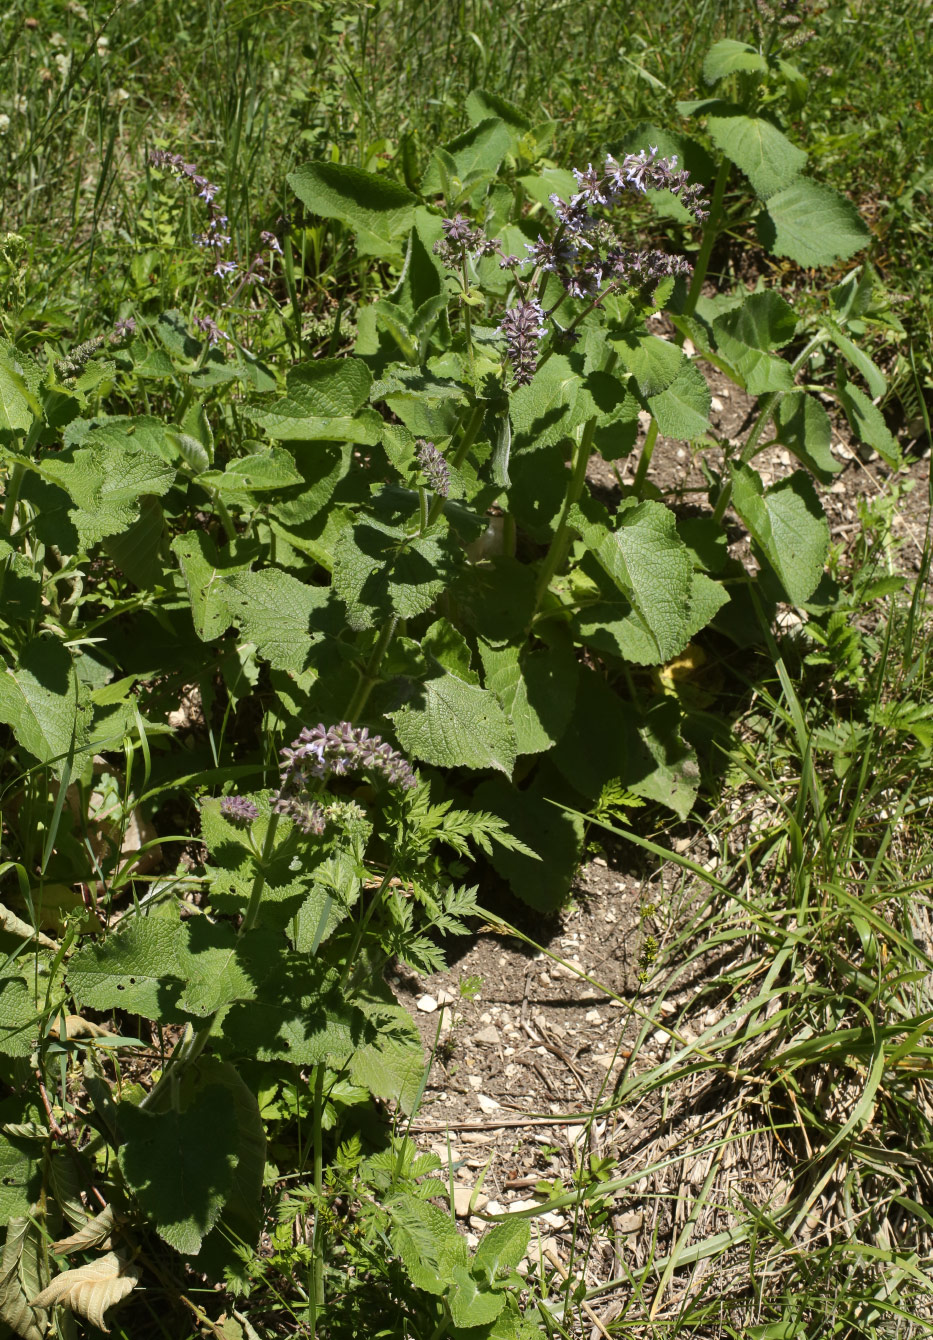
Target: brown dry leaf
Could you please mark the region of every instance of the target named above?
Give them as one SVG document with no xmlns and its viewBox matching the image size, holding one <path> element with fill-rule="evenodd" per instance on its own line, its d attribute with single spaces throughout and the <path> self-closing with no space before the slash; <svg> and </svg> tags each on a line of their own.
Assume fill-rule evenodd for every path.
<svg viewBox="0 0 933 1340">
<path fill-rule="evenodd" d="M 46 1308 L 59 1303 L 88 1320 L 104 1332 L 109 1332 L 104 1320 L 104 1313 L 130 1293 L 141 1277 L 141 1267 L 114 1252 L 110 1252 L 89 1265 L 66 1271 L 56 1277 L 47 1288 L 32 1301 L 32 1306 Z"/>
<path fill-rule="evenodd" d="M 78 1015 L 69 1014 L 64 1017 L 65 1032 L 66 1038 L 113 1036 L 110 1030 L 104 1026 L 85 1019 Z M 50 1028 L 49 1033 L 55 1037 L 60 1037 L 60 1021 L 56 1020 Z"/>
<path fill-rule="evenodd" d="M 112 1207 L 108 1205 L 95 1217 L 87 1221 L 84 1225 L 69 1236 L 52 1244 L 52 1250 L 59 1255 L 67 1255 L 70 1251 L 90 1249 L 98 1246 L 109 1245 L 109 1239 L 115 1224 Z"/>
</svg>

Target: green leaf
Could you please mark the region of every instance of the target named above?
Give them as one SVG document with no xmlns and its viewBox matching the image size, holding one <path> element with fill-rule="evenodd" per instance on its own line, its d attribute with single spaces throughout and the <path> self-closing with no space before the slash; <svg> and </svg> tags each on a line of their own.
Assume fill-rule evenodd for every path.
<svg viewBox="0 0 933 1340">
<path fill-rule="evenodd" d="M 119 1151 L 119 1165 L 129 1188 L 159 1235 L 180 1253 L 191 1255 L 197 1253 L 203 1240 L 219 1220 L 228 1195 L 233 1191 L 238 1141 L 237 1119 L 226 1085 L 212 1084 L 201 1091 L 184 1111 L 148 1112 L 126 1102 L 119 1104 L 119 1127 L 124 1138 Z"/>
<path fill-rule="evenodd" d="M 732 466 L 733 482 L 733 506 L 781 582 L 790 602 L 798 605 L 807 601 L 815 590 L 822 576 L 830 542 L 829 527 L 812 482 L 803 471 L 797 471 L 765 491 L 759 475 L 747 465 Z"/>
<path fill-rule="evenodd" d="M 370 414 L 353 419 L 369 399 L 372 376 L 367 364 L 358 358 L 328 358 L 298 365 L 289 370 L 286 379 L 286 396 L 266 405 L 251 406 L 247 410 L 248 415 L 272 437 L 279 440 L 313 440 L 354 441 L 372 444 L 377 438 L 373 434 L 382 421 Z"/>
<path fill-rule="evenodd" d="M 808 179 L 800 178 L 770 198 L 757 223 L 759 238 L 772 254 L 789 258 L 802 267 L 818 267 L 849 258 L 868 244 L 870 232 L 851 202 L 828 187 Z"/>
<path fill-rule="evenodd" d="M 640 394 L 645 397 L 658 395 L 674 384 L 686 359 L 682 350 L 672 342 L 650 334 L 644 331 L 626 333 L 609 340 L 610 347 L 617 353 L 622 364 L 635 380 Z"/>
<path fill-rule="evenodd" d="M 0 1132 L 0 1227 L 6 1225 L 15 1217 L 27 1215 L 40 1194 L 42 1183 L 42 1166 L 45 1155 L 45 1142 L 28 1139 L 14 1134 Z M 0 1123 L 15 1126 L 38 1118 L 38 1111 L 24 1105 L 24 1100 L 17 1097 L 9 1097 L 0 1101 Z"/>
<path fill-rule="evenodd" d="M 618 528 L 613 532 L 602 507 L 591 500 L 573 509 L 570 519 L 599 564 L 630 604 L 632 613 L 623 616 L 629 621 L 631 635 L 627 658 L 642 664 L 661 664 L 680 652 L 696 630 L 689 610 L 694 577 L 691 557 L 677 532 L 675 515 L 659 502 L 647 501 L 620 510 Z"/>
<path fill-rule="evenodd" d="M 15 668 L 5 667 L 0 674 L 0 721 L 10 726 L 19 744 L 42 763 L 51 763 L 57 776 L 62 777 L 69 766 L 68 755 L 79 752 L 87 740 L 90 714 L 87 688 L 78 681 L 70 653 L 64 644 L 52 636 L 39 636 L 26 643 Z"/>
<path fill-rule="evenodd" d="M 322 217 L 339 219 L 348 225 L 355 235 L 359 255 L 388 256 L 401 254 L 400 241 L 412 227 L 416 197 L 404 187 L 384 175 L 370 173 L 348 165 L 314 161 L 288 174 L 287 180 L 292 189 L 309 211 Z"/>
<path fill-rule="evenodd" d="M 414 1286 L 433 1295 L 443 1295 L 452 1283 L 455 1269 L 468 1267 L 467 1242 L 459 1234 L 449 1215 L 437 1207 L 412 1195 L 398 1195 L 385 1202 L 391 1223 L 390 1234 L 391 1242 Z"/>
<path fill-rule="evenodd" d="M 158 916 L 134 916 L 124 928 L 112 933 L 101 943 L 84 943 L 70 961 L 67 974 L 68 987 L 84 1007 L 100 1010 L 121 1009 L 155 1020 L 177 1017 L 177 999 L 184 981 L 181 957 L 185 951 L 186 934 L 184 925 L 176 919 Z"/>
<path fill-rule="evenodd" d="M 69 515 L 78 532 L 80 546 L 87 549 L 105 537 L 127 529 L 138 518 L 140 497 L 145 494 L 164 495 L 174 483 L 175 471 L 171 465 L 148 450 L 133 448 L 131 435 L 121 434 L 126 445 L 117 445 L 113 440 L 113 431 L 96 430 L 88 434 L 85 446 L 66 448 L 54 456 L 44 456 L 40 461 L 41 475 L 65 488 L 75 505 Z"/>
<path fill-rule="evenodd" d="M 190 601 L 192 618 L 197 636 L 201 641 L 211 641 L 222 635 L 234 620 L 227 602 L 227 580 L 234 575 L 246 572 L 257 552 L 256 547 L 233 543 L 218 554 L 213 539 L 200 528 L 175 537 L 171 547 L 178 559 Z"/>
<path fill-rule="evenodd" d="M 196 1061 L 195 1076 L 197 1086 L 223 1091 L 235 1118 L 236 1129 L 233 1179 L 220 1219 L 202 1243 L 198 1265 L 211 1277 L 220 1277 L 225 1269 L 236 1269 L 236 1243 L 256 1246 L 262 1225 L 262 1194 L 266 1156 L 265 1130 L 256 1098 L 231 1063 L 203 1056 Z M 184 1078 L 190 1081 L 192 1070 Z"/>
<path fill-rule="evenodd" d="M 421 1096 L 425 1068 L 424 1051 L 417 1027 L 403 1008 L 380 1005 L 380 1025 L 375 1038 L 357 1049 L 350 1059 L 350 1075 L 352 1082 L 366 1089 L 376 1097 L 398 1103 L 402 1111 L 410 1115 L 415 1109 Z"/>
<path fill-rule="evenodd" d="M 775 433 L 777 440 L 791 451 L 824 483 L 830 483 L 833 475 L 841 471 L 844 467 L 831 453 L 831 426 L 829 417 L 821 404 L 812 395 L 800 390 L 785 395 L 778 403 L 775 415 Z"/>
<path fill-rule="evenodd" d="M 846 359 L 865 379 L 872 397 L 877 398 L 883 396 L 887 388 L 887 384 L 884 375 L 871 358 L 834 325 L 830 325 L 828 331 L 829 337 Z"/>
<path fill-rule="evenodd" d="M 272 446 L 266 449 L 231 460 L 223 471 L 213 470 L 200 473 L 197 482 L 228 504 L 248 505 L 252 500 L 254 494 L 285 489 L 303 481 L 292 454 L 283 448 Z"/>
<path fill-rule="evenodd" d="M 508 775 L 514 766 L 516 754 L 515 732 L 495 694 L 465 682 L 434 662 L 434 669 L 428 678 L 414 682 L 412 700 L 396 711 L 388 713 L 403 749 L 413 757 L 438 766 L 483 769 L 494 768 Z"/>
<path fill-rule="evenodd" d="M 179 938 L 176 948 L 178 973 L 185 984 L 177 1002 L 179 1009 L 203 1019 L 236 1000 L 251 1000 L 256 996 L 258 984 L 274 974 L 281 962 L 280 939 L 266 931 L 253 929 L 248 937 L 239 937 L 229 922 L 214 922 L 202 917 L 183 922 L 185 935 Z"/>
<path fill-rule="evenodd" d="M 41 407 L 25 381 L 21 368 L 11 351 L 0 349 L 0 432 L 27 433 L 34 421 L 42 417 Z"/>
<path fill-rule="evenodd" d="M 766 290 L 749 295 L 736 307 L 716 318 L 713 324 L 718 343 L 721 337 L 727 340 L 725 351 L 729 351 L 729 342 L 734 342 L 758 351 L 771 351 L 781 348 L 792 340 L 796 331 L 797 319 L 792 307 L 781 295 L 773 290 Z"/>
<path fill-rule="evenodd" d="M 28 1057 L 36 1044 L 39 1034 L 41 1020 L 39 1019 L 34 996 L 24 978 L 10 975 L 0 982 L 0 1053 L 16 1057 Z"/>
<path fill-rule="evenodd" d="M 501 1291 L 494 1292 L 477 1281 L 467 1266 L 455 1266 L 452 1271 L 447 1299 L 452 1321 L 456 1327 L 472 1327 L 486 1325 L 494 1320 L 506 1305 L 506 1294 Z"/>
<path fill-rule="evenodd" d="M 0 539 L 0 597 L 2 601 L 2 619 L 9 624 L 15 621 L 27 622 L 37 617 L 42 591 L 42 574 L 36 571 L 34 563 L 23 554 L 19 553 L 4 539 Z"/>
<path fill-rule="evenodd" d="M 859 441 L 873 448 L 893 470 L 901 465 L 901 454 L 897 442 L 888 428 L 881 411 L 860 388 L 851 384 L 839 384 L 838 391 L 840 400 L 852 430 Z"/>
<path fill-rule="evenodd" d="M 472 124 L 476 125 L 488 118 L 497 117 L 513 130 L 521 133 L 531 128 L 531 121 L 516 105 L 500 95 L 481 89 L 473 89 L 468 95 L 465 102 L 465 110 Z"/>
<path fill-rule="evenodd" d="M 746 43 L 731 39 L 722 39 L 714 44 L 704 59 L 702 73 L 705 82 L 711 85 L 734 73 L 741 72 L 766 73 L 768 68 L 766 61 L 755 48 Z"/>
<path fill-rule="evenodd" d="M 513 640 L 522 636 L 534 613 L 535 575 L 531 566 L 508 556 L 501 556 L 489 561 L 462 567 L 451 590 L 466 622 L 482 637 L 492 642 Z"/>
<path fill-rule="evenodd" d="M 773 357 L 769 351 L 785 344 L 792 338 L 796 327 L 796 318 L 791 307 L 775 292 L 769 290 L 748 296 L 742 304 L 716 317 L 712 324 L 717 350 L 730 361 L 735 372 L 750 393 L 756 395 L 779 390 L 791 390 L 794 384 L 792 368 L 782 359 Z"/>
<path fill-rule="evenodd" d="M 333 1067 L 342 1066 L 364 1042 L 364 1016 L 326 976 L 317 961 L 293 954 L 274 976 L 259 987 L 256 998 L 248 1002 L 237 1002 L 224 1012 L 216 1027 L 218 1048 L 230 1055 L 263 1061 L 284 1060 L 298 1066 L 328 1064 Z"/>
<path fill-rule="evenodd" d="M 488 182 L 495 176 L 499 166 L 512 144 L 512 136 L 507 125 L 497 117 L 490 117 L 479 122 L 442 148 L 442 152 L 452 159 L 452 173 L 462 186 L 471 186 L 480 182 Z M 428 196 L 442 193 L 446 189 L 437 152 L 429 163 L 421 185 L 422 194 Z"/>
<path fill-rule="evenodd" d="M 577 663 L 571 645 L 562 643 L 522 654 L 521 645 L 493 646 L 480 641 L 480 652 L 484 667 L 485 687 L 495 693 L 509 718 L 515 733 L 516 754 L 534 754 L 549 750 L 559 739 L 570 718 L 577 680 Z"/>
<path fill-rule="evenodd" d="M 679 711 L 675 701 L 667 699 L 642 716 L 634 705 L 621 699 L 595 671 L 585 670 L 573 718 L 554 757 L 558 767 L 580 793 L 595 800 L 607 782 L 615 779 L 627 790 L 666 805 L 682 818 L 689 812 L 698 790 L 699 774 L 693 749 L 679 735 Z M 601 741 L 598 751 L 593 749 L 593 739 Z"/>
<path fill-rule="evenodd" d="M 669 438 L 692 441 L 701 437 L 710 430 L 709 416 L 711 393 L 705 378 L 692 361 L 685 360 L 672 383 L 659 394 L 649 397 L 647 402 L 651 413 L 657 421 L 660 433 Z"/>
<path fill-rule="evenodd" d="M 310 585 L 278 569 L 267 568 L 257 572 L 236 572 L 227 580 L 225 598 L 229 609 L 244 638 L 256 645 L 257 655 L 268 662 L 273 668 L 300 673 L 308 667 L 311 649 L 338 628 L 338 612 L 333 603 L 330 588 Z"/>
<path fill-rule="evenodd" d="M 513 462 L 519 450 L 537 450 L 565 439 L 569 434 L 573 425 L 571 411 L 579 389 L 580 372 L 565 355 L 555 354 L 546 362 L 528 385 L 519 388 L 510 396 L 510 413 L 513 429 Z"/>
<path fill-rule="evenodd" d="M 164 526 L 164 514 L 158 498 L 146 494 L 140 500 L 138 518 L 126 530 L 109 536 L 102 541 L 104 550 L 130 581 L 142 589 L 152 589 L 164 579 L 165 574 L 160 556 Z"/>
<path fill-rule="evenodd" d="M 564 902 L 579 864 L 583 838 L 583 821 L 550 803 L 551 793 L 537 776 L 529 789 L 521 790 L 498 777 L 482 783 L 475 792 L 474 803 L 504 819 L 511 833 L 541 858 L 536 860 L 520 851 L 506 850 L 496 845 L 489 859 L 497 872 L 507 880 L 513 892 L 527 904 L 542 911 L 553 911 Z"/>
<path fill-rule="evenodd" d="M 493 1282 L 498 1274 L 511 1271 L 520 1263 L 527 1249 L 530 1235 L 530 1222 L 526 1219 L 512 1218 L 496 1225 L 485 1233 L 476 1250 L 473 1261 L 474 1269 L 482 1272 L 489 1282 Z"/>
<path fill-rule="evenodd" d="M 796 146 L 769 120 L 745 114 L 741 109 L 730 104 L 718 104 L 715 112 L 711 107 L 707 114 L 707 128 L 714 143 L 748 178 L 759 199 L 766 199 L 790 185 L 805 166 L 807 154 Z"/>
<path fill-rule="evenodd" d="M 368 517 L 343 531 L 334 551 L 334 590 L 347 606 L 349 627 L 358 630 L 373 626 L 394 614 L 404 618 L 412 618 L 428 610 L 449 581 L 458 554 L 446 533 L 446 525 L 435 525 L 430 532 L 420 537 L 408 535 L 404 527 L 392 526 Z"/>
</svg>

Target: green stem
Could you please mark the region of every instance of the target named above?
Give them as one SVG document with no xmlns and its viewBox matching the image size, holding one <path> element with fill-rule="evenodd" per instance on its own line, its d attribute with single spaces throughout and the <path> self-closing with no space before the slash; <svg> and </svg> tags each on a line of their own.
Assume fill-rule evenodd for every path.
<svg viewBox="0 0 933 1340">
<path fill-rule="evenodd" d="M 177 1093 L 178 1080 L 188 1066 L 194 1062 L 204 1049 L 211 1033 L 216 1017 L 216 1012 L 209 1016 L 195 1029 L 189 1026 L 180 1042 L 170 1057 L 160 1078 L 140 1103 L 139 1107 L 150 1108 L 156 1106 L 157 1100 L 167 1089 L 172 1093 Z M 273 812 L 270 817 L 261 854 L 258 861 L 248 904 L 238 935 L 252 929 L 257 919 L 266 880 L 266 868 L 272 857 L 279 816 Z"/>
<path fill-rule="evenodd" d="M 721 161 L 715 182 L 709 217 L 704 228 L 703 236 L 683 314 L 688 317 L 692 315 L 698 302 L 707 273 L 712 251 L 720 231 L 722 208 L 722 204 L 732 165 L 729 159 L 724 157 Z M 677 343 L 682 344 L 684 336 L 678 332 Z"/>
<path fill-rule="evenodd" d="M 318 1064 L 315 1073 L 312 1113 L 313 1163 L 313 1182 L 315 1194 L 315 1215 L 312 1236 L 312 1275 L 310 1297 L 310 1328 L 312 1340 L 314 1340 L 318 1313 L 323 1310 L 324 1300 L 323 1252 L 321 1248 L 320 1237 L 321 1213 L 323 1193 L 323 1154 L 322 1123 L 324 1100 L 323 1094 L 325 1071 L 324 1064 Z"/>
<path fill-rule="evenodd" d="M 595 416 L 587 421 L 574 450 L 571 475 L 564 501 L 560 520 L 539 573 L 535 591 L 534 612 L 536 612 L 548 589 L 553 578 L 564 561 L 571 541 L 572 529 L 568 519 L 572 507 L 578 502 L 584 486 L 597 420 Z"/>
<path fill-rule="evenodd" d="M 25 474 L 24 465 L 17 460 L 12 467 L 5 493 L 5 500 L 0 524 L 7 534 L 11 534 L 20 491 Z"/>
<path fill-rule="evenodd" d="M 631 488 L 632 493 L 639 494 L 650 464 L 659 431 L 658 421 L 652 418 Z"/>
<path fill-rule="evenodd" d="M 363 710 L 373 688 L 378 681 L 379 668 L 398 626 L 400 616 L 394 615 L 384 626 L 363 671 L 361 678 L 346 710 L 346 719 L 353 724 Z"/>
<path fill-rule="evenodd" d="M 739 458 L 742 464 L 747 464 L 752 460 L 758 449 L 758 443 L 768 420 L 773 414 L 786 392 L 772 392 L 764 398 L 759 413 Z M 809 342 L 791 366 L 791 372 L 794 377 L 805 364 L 813 352 L 824 340 L 825 332 L 821 329 Z M 732 481 L 728 480 L 724 484 L 717 500 L 712 519 L 720 525 L 731 499 Z"/>
</svg>

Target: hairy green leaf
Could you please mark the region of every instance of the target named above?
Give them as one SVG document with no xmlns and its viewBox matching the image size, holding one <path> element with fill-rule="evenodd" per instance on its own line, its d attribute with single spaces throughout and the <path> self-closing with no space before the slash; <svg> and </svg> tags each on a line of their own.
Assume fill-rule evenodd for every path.
<svg viewBox="0 0 933 1340">
<path fill-rule="evenodd" d="M 491 767 L 510 775 L 516 756 L 516 738 L 514 729 L 495 694 L 465 682 L 434 662 L 434 670 L 427 678 L 414 683 L 412 697 L 405 706 L 389 714 L 403 749 L 411 756 L 439 766 L 485 769 Z"/>
<path fill-rule="evenodd" d="M 10 726 L 19 744 L 41 762 L 50 764 L 60 778 L 67 769 L 69 755 L 76 753 L 86 744 L 90 717 L 88 690 L 77 678 L 70 653 L 64 644 L 51 636 L 39 636 L 27 643 L 16 666 L 0 671 L 0 721 Z"/>
<path fill-rule="evenodd" d="M 838 394 L 850 425 L 858 440 L 876 450 L 889 467 L 896 469 L 901 465 L 901 454 L 897 442 L 888 428 L 881 411 L 859 387 L 849 383 L 838 386 Z"/>
<path fill-rule="evenodd" d="M 810 598 L 822 575 L 830 543 L 828 523 L 811 480 L 803 471 L 797 471 L 765 491 L 759 475 L 747 465 L 733 466 L 733 506 L 781 582 L 791 603 L 802 604 Z"/>
<path fill-rule="evenodd" d="M 704 59 L 702 70 L 704 81 L 708 84 L 713 84 L 734 73 L 743 72 L 766 73 L 768 68 L 766 60 L 755 48 L 746 43 L 732 39 L 721 39 L 714 44 Z"/>
<path fill-rule="evenodd" d="M 401 239 L 407 236 L 412 225 L 416 198 L 407 189 L 383 174 L 370 173 L 349 165 L 313 161 L 289 173 L 287 179 L 291 188 L 310 212 L 322 217 L 339 219 L 348 225 L 354 233 L 359 254 L 377 256 L 399 255 L 401 251 Z"/>
<path fill-rule="evenodd" d="M 847 259 L 866 246 L 870 239 L 870 232 L 853 204 L 827 186 L 805 178 L 800 178 L 771 196 L 757 222 L 758 237 L 774 255 L 788 257 L 802 267 L 816 267 Z"/>
<path fill-rule="evenodd" d="M 429 609 L 450 579 L 457 553 L 446 533 L 446 524 L 439 524 L 423 536 L 409 536 L 404 527 L 385 524 L 367 516 L 341 534 L 334 553 L 334 588 L 347 607 L 349 625 L 356 630 L 370 627 L 396 614 L 403 618 L 411 618 Z"/>
<path fill-rule="evenodd" d="M 817 399 L 801 390 L 787 394 L 778 403 L 775 415 L 775 433 L 777 440 L 785 446 L 824 483 L 829 483 L 834 475 L 842 470 L 843 466 L 831 453 L 831 426 L 829 417 Z"/>
<path fill-rule="evenodd" d="M 226 1086 L 211 1083 L 198 1094 L 184 1111 L 148 1112 L 124 1101 L 118 1108 L 120 1130 L 124 1138 L 119 1151 L 119 1164 L 127 1184 L 159 1235 L 181 1254 L 197 1254 L 203 1240 L 217 1222 L 234 1184 L 238 1139 L 237 1118 Z"/>
<path fill-rule="evenodd" d="M 715 109 L 710 108 L 707 114 L 707 127 L 714 143 L 748 178 L 757 196 L 765 200 L 789 185 L 803 169 L 806 163 L 807 153 L 791 142 L 770 120 L 745 114 L 740 107 L 720 103 Z"/>
</svg>

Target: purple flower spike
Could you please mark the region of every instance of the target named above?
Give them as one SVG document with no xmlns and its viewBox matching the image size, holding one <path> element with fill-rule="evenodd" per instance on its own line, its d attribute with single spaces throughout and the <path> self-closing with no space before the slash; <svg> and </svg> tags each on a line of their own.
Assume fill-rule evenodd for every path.
<svg viewBox="0 0 933 1340">
<path fill-rule="evenodd" d="M 276 812 L 296 817 L 302 806 L 314 808 L 313 782 L 334 775 L 340 776 L 365 771 L 381 773 L 387 784 L 407 790 L 417 785 L 417 777 L 407 760 L 378 735 L 370 735 L 367 727 L 355 727 L 346 721 L 327 728 L 321 723 L 314 727 L 304 727 L 292 745 L 281 749 L 281 787 L 275 806 Z M 318 821 L 309 810 L 307 822 Z M 312 826 L 304 831 L 318 831 Z"/>
<path fill-rule="evenodd" d="M 420 467 L 434 493 L 445 498 L 449 496 L 450 478 L 449 468 L 445 458 L 432 442 L 419 439 L 417 460 Z"/>
<path fill-rule="evenodd" d="M 221 799 L 220 806 L 220 811 L 223 816 L 236 822 L 251 822 L 259 816 L 259 809 L 254 802 L 245 797 L 235 796 L 226 796 Z"/>
<path fill-rule="evenodd" d="M 526 302 L 522 301 L 507 311 L 499 327 L 506 339 L 508 356 L 512 364 L 516 386 L 529 384 L 537 367 L 537 344 L 546 333 L 542 308 L 536 298 Z"/>
</svg>

